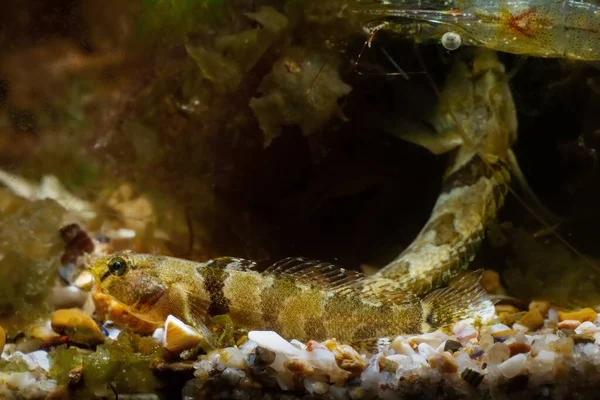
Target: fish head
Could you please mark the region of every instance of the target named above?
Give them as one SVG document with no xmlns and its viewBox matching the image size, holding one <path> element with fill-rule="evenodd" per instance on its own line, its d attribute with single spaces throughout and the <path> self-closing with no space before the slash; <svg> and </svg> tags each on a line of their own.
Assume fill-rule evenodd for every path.
<svg viewBox="0 0 600 400">
<path fill-rule="evenodd" d="M 135 312 L 144 313 L 160 302 L 167 293 L 168 286 L 164 276 L 160 272 L 159 266 L 153 262 L 151 257 L 130 252 L 120 252 L 101 258 L 92 264 L 91 271 L 96 280 L 97 287 L 103 294 L 111 296 L 117 301 L 125 305 Z"/>
</svg>

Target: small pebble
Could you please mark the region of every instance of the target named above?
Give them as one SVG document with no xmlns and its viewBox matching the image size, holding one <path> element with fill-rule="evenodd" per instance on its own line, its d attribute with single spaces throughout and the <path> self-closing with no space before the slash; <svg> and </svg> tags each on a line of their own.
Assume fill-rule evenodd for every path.
<svg viewBox="0 0 600 400">
<path fill-rule="evenodd" d="M 518 324 L 525 326 L 531 330 L 535 330 L 541 328 L 544 323 L 544 318 L 540 312 L 537 308 L 533 308 L 528 311 L 522 318 L 518 320 Z"/>
<path fill-rule="evenodd" d="M 546 350 L 541 350 L 537 355 L 535 358 L 539 361 L 544 363 L 551 364 L 553 363 L 556 357 L 556 353 L 552 351 Z"/>
<path fill-rule="evenodd" d="M 490 270 L 484 270 L 481 280 L 481 285 L 487 293 L 492 293 L 496 291 L 500 286 L 500 279 L 499 275 L 496 271 Z"/>
<path fill-rule="evenodd" d="M 303 360 L 287 360 L 284 364 L 285 368 L 289 371 L 295 374 L 303 376 L 310 376 L 315 374 L 315 370 L 307 361 Z"/>
<path fill-rule="evenodd" d="M 465 368 L 461 374 L 461 378 L 471 385 L 471 386 L 476 387 L 483 381 L 484 377 L 483 375 L 476 371 L 470 368 Z"/>
<path fill-rule="evenodd" d="M 532 301 L 529 305 L 529 310 L 536 309 L 545 317 L 547 315 L 550 308 L 550 303 L 547 301 Z"/>
<path fill-rule="evenodd" d="M 444 347 L 444 351 L 448 351 L 453 352 L 459 350 L 462 346 L 462 344 L 460 342 L 452 340 L 447 340 L 445 343 Z"/>
<path fill-rule="evenodd" d="M 59 334 L 68 336 L 70 341 L 85 345 L 94 345 L 103 343 L 105 338 L 95 321 L 78 309 L 74 308 L 72 309 L 64 309 L 58 310 L 52 313 L 51 320 L 52 329 Z"/>
<path fill-rule="evenodd" d="M 169 315 L 166 320 L 164 330 L 164 335 L 162 341 L 164 347 L 171 352 L 179 354 L 181 352 L 195 348 L 205 337 L 195 328 L 186 324 L 182 321 L 172 315 Z"/>
<path fill-rule="evenodd" d="M 71 387 L 71 385 L 75 385 L 80 382 L 82 377 L 83 377 L 83 365 L 79 365 L 69 371 L 68 378 L 68 383 Z"/>
<path fill-rule="evenodd" d="M 458 341 L 463 342 L 473 338 L 477 338 L 479 332 L 470 324 L 462 321 L 455 324 L 453 328 L 453 332 L 455 335 Z"/>
<path fill-rule="evenodd" d="M 275 359 L 276 355 L 275 352 L 272 351 L 262 347 L 256 347 L 255 351 L 256 357 L 256 361 L 261 364 L 265 365 L 269 365 L 272 364 Z"/>
<path fill-rule="evenodd" d="M 504 324 L 509 326 L 520 320 L 526 313 L 527 312 L 522 312 L 510 313 L 504 312 L 498 313 L 497 311 L 498 317 L 498 319 Z"/>
<path fill-rule="evenodd" d="M 495 306 L 495 310 L 497 314 L 505 313 L 510 314 L 515 314 L 521 312 L 518 308 L 512 305 L 508 304 L 498 304 L 496 305 Z"/>
<path fill-rule="evenodd" d="M 594 333 L 600 330 L 593 322 L 585 321 L 575 329 L 575 333 L 579 334 L 590 333 Z"/>
<path fill-rule="evenodd" d="M 509 330 L 497 332 L 493 333 L 492 335 L 495 341 L 499 342 L 503 342 L 509 338 L 513 337 L 517 334 L 517 330 L 510 329 Z"/>
<path fill-rule="evenodd" d="M 573 339 L 574 344 L 581 344 L 594 343 L 595 341 L 594 337 L 592 335 L 586 334 L 576 334 L 571 336 L 572 341 Z"/>
<path fill-rule="evenodd" d="M 504 377 L 508 378 L 512 378 L 518 375 L 522 371 L 526 364 L 527 358 L 524 354 L 518 354 L 498 365 L 498 369 Z"/>
<path fill-rule="evenodd" d="M 508 345 L 511 357 L 517 354 L 521 354 L 528 353 L 532 347 L 527 344 L 528 343 L 520 342 L 515 342 Z"/>
<path fill-rule="evenodd" d="M 574 343 L 573 335 L 569 337 L 560 338 L 552 343 L 551 345 L 554 350 L 558 353 L 565 355 L 571 355 L 573 351 Z"/>
<path fill-rule="evenodd" d="M 499 332 L 510 331 L 510 327 L 503 324 L 496 324 L 488 327 L 487 329 L 490 334 L 494 335 L 494 334 Z"/>
<path fill-rule="evenodd" d="M 457 364 L 454 358 L 449 352 L 444 352 L 440 354 L 435 354 L 428 359 L 429 365 L 434 368 L 438 369 L 444 373 L 453 373 L 457 372 L 458 368 Z"/>
<path fill-rule="evenodd" d="M 366 362 L 364 358 L 354 349 L 350 346 L 346 345 L 339 345 L 339 344 L 331 349 L 334 355 L 336 363 L 338 367 L 349 372 L 358 374 L 364 370 L 366 366 Z"/>
<path fill-rule="evenodd" d="M 415 352 L 412 348 L 402 337 L 399 336 L 393 340 L 390 346 L 390 348 L 394 350 L 397 354 L 401 354 L 409 356 L 410 356 L 416 353 Z"/>
<path fill-rule="evenodd" d="M 559 322 L 557 326 L 560 329 L 575 330 L 581 323 L 580 321 L 576 320 L 564 320 L 560 322 Z"/>
<path fill-rule="evenodd" d="M 488 333 L 483 333 L 480 335 L 479 342 L 479 346 L 484 350 L 488 349 L 488 348 L 494 344 L 494 339 L 492 335 Z"/>
<path fill-rule="evenodd" d="M 437 352 L 437 351 L 429 345 L 425 343 L 421 343 L 418 347 L 418 354 L 427 359 L 431 356 L 438 353 Z"/>
<path fill-rule="evenodd" d="M 510 351 L 508 347 L 503 343 L 496 343 L 488 349 L 487 354 L 488 362 L 492 364 L 498 364 L 502 363 L 507 360 L 510 356 Z"/>
<path fill-rule="evenodd" d="M 246 376 L 246 373 L 242 370 L 235 368 L 226 367 L 221 374 L 221 379 L 229 385 L 232 386 L 237 386 L 240 381 Z"/>
<path fill-rule="evenodd" d="M 315 381 L 307 379 L 304 380 L 304 385 L 306 389 L 309 393 L 313 393 L 317 395 L 321 396 L 325 394 L 329 391 L 329 384 L 325 382 L 319 381 Z"/>
<path fill-rule="evenodd" d="M 425 343 L 429 345 L 434 348 L 438 347 L 442 343 L 443 339 L 439 335 L 431 333 L 427 333 L 422 335 L 410 338 L 409 343 L 415 347 L 422 343 Z"/>
<path fill-rule="evenodd" d="M 590 308 L 585 308 L 581 310 L 574 312 L 564 312 L 558 311 L 558 317 L 559 321 L 570 320 L 576 320 L 582 322 L 587 321 L 592 322 L 596 319 L 597 315 L 596 311 Z"/>
<path fill-rule="evenodd" d="M 514 323 L 513 325 L 513 329 L 516 333 L 516 334 L 528 332 L 531 330 L 530 328 L 524 325 L 522 325 L 518 323 Z"/>
</svg>

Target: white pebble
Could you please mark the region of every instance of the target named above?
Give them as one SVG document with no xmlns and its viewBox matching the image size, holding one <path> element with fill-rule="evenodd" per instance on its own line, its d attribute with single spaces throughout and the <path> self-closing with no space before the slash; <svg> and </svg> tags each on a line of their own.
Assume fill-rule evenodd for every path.
<svg viewBox="0 0 600 400">
<path fill-rule="evenodd" d="M 397 337 L 392 343 L 390 347 L 398 354 L 402 354 L 408 356 L 412 356 L 410 355 L 417 354 L 415 352 L 409 344 L 404 341 L 401 337 Z"/>
<path fill-rule="evenodd" d="M 417 350 L 418 350 L 418 354 L 427 359 L 431 356 L 438 353 L 437 352 L 433 347 L 432 347 L 426 343 L 421 343 L 420 345 L 419 343 Z"/>
<path fill-rule="evenodd" d="M 519 332 L 528 332 L 529 330 L 530 329 L 526 326 L 522 325 L 518 323 L 514 323 L 512 329 Z"/>
<path fill-rule="evenodd" d="M 600 331 L 600 330 L 594 323 L 587 321 L 586 321 L 582 323 L 575 329 L 575 333 L 580 334 L 587 333 L 596 332 Z"/>
<path fill-rule="evenodd" d="M 424 366 L 428 367 L 429 365 L 429 364 L 426 359 L 422 356 L 418 354 L 415 354 L 411 356 L 412 361 L 416 364 L 420 366 Z"/>
<path fill-rule="evenodd" d="M 304 385 L 307 391 L 312 394 L 313 393 L 317 395 L 322 395 L 326 394 L 329 390 L 329 386 L 330 385 L 325 382 L 319 381 L 314 381 L 307 379 L 304 380 Z"/>
<path fill-rule="evenodd" d="M 409 338 L 409 341 L 417 344 L 417 345 L 421 343 L 425 343 L 429 345 L 434 348 L 438 347 L 441 343 L 447 339 L 447 335 L 437 332 L 432 333 L 427 333 L 417 336 Z"/>
<path fill-rule="evenodd" d="M 461 320 L 460 322 L 456 323 L 453 328 L 453 332 L 459 342 L 463 342 L 473 338 L 477 338 L 478 334 L 477 329 L 470 324 Z"/>
<path fill-rule="evenodd" d="M 291 358 L 292 357 L 299 357 L 303 358 L 304 352 L 291 344 L 284 339 L 274 331 L 250 331 L 248 334 L 248 338 L 259 346 L 275 352 L 277 354 L 281 354 Z"/>
<path fill-rule="evenodd" d="M 548 319 L 553 322 L 558 322 L 558 310 L 553 308 L 550 308 L 548 312 Z"/>
<path fill-rule="evenodd" d="M 496 324 L 488 327 L 488 332 L 491 334 L 498 333 L 496 332 L 501 332 L 509 330 L 511 328 L 503 324 Z"/>
<path fill-rule="evenodd" d="M 545 363 L 549 363 L 549 364 L 553 363 L 556 357 L 556 353 L 552 351 L 546 350 L 542 350 L 537 354 L 538 355 L 534 358 L 540 362 Z"/>
<path fill-rule="evenodd" d="M 305 344 L 295 339 L 293 339 L 290 341 L 290 345 L 291 344 L 297 348 L 301 350 L 305 350 L 307 347 Z"/>
<path fill-rule="evenodd" d="M 508 378 L 512 378 L 518 375 L 523 369 L 527 361 L 527 357 L 523 354 L 518 354 L 501 363 L 503 364 L 498 365 L 498 369 L 504 377 Z"/>
</svg>

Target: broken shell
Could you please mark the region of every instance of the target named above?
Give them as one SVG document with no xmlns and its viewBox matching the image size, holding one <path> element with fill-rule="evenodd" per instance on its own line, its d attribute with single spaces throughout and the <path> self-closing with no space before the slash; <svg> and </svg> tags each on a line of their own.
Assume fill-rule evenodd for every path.
<svg viewBox="0 0 600 400">
<path fill-rule="evenodd" d="M 74 308 L 72 309 L 63 309 L 55 311 L 51 317 L 51 325 L 53 330 L 59 334 L 68 336 L 70 341 L 76 343 L 86 345 L 94 345 L 103 343 L 105 338 L 95 321 L 90 317 L 86 315 L 79 309 Z"/>
<path fill-rule="evenodd" d="M 169 314 L 165 323 L 163 344 L 165 348 L 170 351 L 178 354 L 185 350 L 191 349 L 195 347 L 204 340 L 203 335 L 196 329 L 184 323 L 180 320 Z"/>
</svg>

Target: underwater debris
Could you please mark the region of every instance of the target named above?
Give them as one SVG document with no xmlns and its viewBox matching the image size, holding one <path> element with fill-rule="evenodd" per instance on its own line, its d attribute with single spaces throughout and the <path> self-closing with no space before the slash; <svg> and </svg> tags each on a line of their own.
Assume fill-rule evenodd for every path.
<svg viewBox="0 0 600 400">
<path fill-rule="evenodd" d="M 259 122 L 261 130 L 264 134 L 264 145 L 268 147 L 272 140 L 281 134 L 282 127 L 288 125 L 298 125 L 305 136 L 309 136 L 322 127 L 336 115 L 343 119 L 343 115 L 338 103 L 339 99 L 349 94 L 351 90 L 350 86 L 342 81 L 337 70 L 337 65 L 330 60 L 317 53 L 301 48 L 289 48 L 274 64 L 271 72 L 263 79 L 257 91 L 263 96 L 251 99 L 249 104 Z"/>
</svg>

